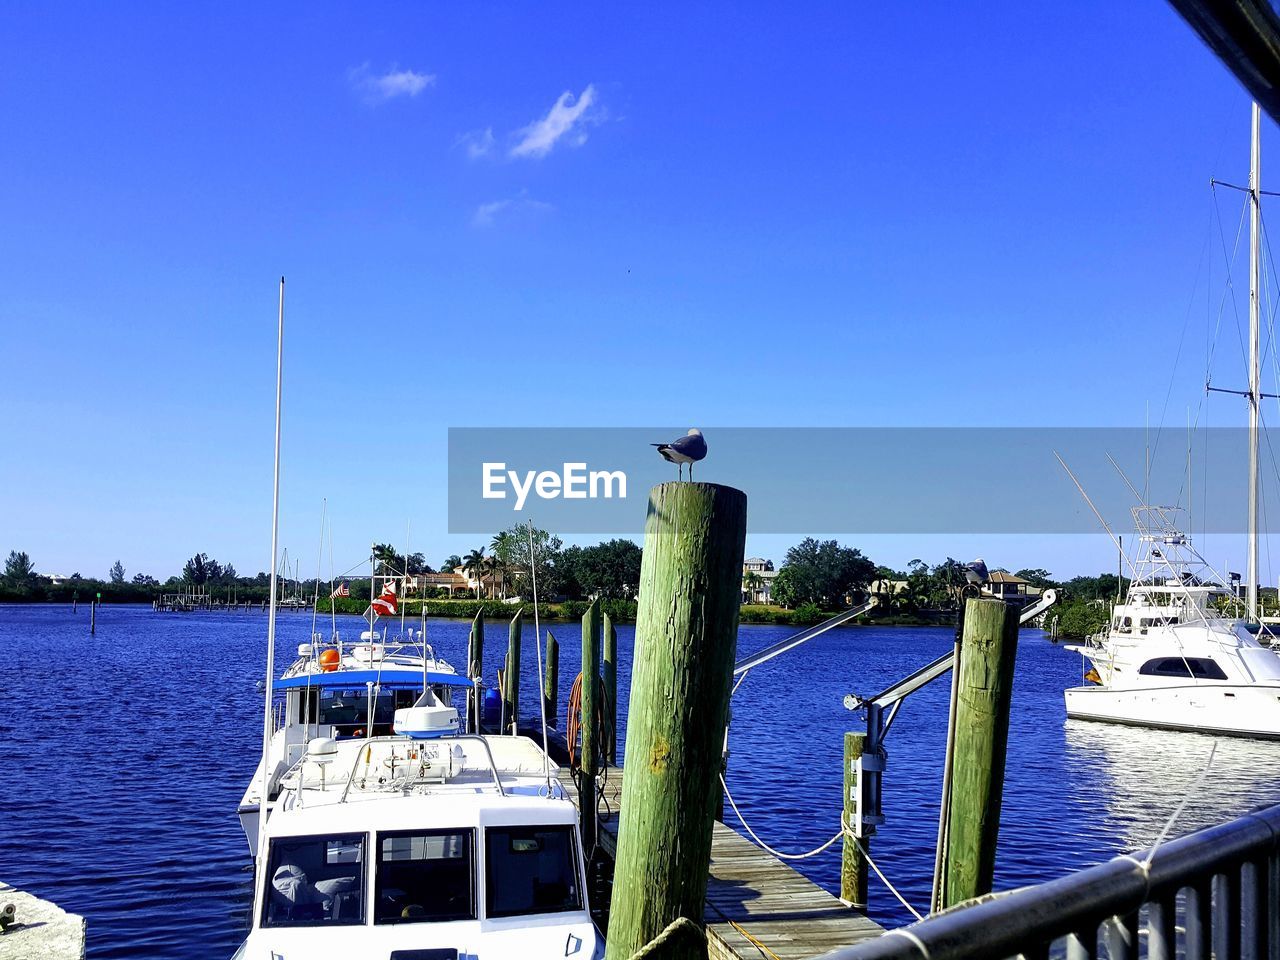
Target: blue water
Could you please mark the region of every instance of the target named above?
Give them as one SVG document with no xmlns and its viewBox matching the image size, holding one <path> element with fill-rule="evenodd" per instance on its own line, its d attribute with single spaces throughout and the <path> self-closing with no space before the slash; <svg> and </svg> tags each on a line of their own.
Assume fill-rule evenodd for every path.
<svg viewBox="0 0 1280 960">
<path fill-rule="evenodd" d="M 0 606 L 0 645 L 7 673 L 0 737 L 0 879 L 87 916 L 90 957 L 229 957 L 243 935 L 250 899 L 247 847 L 234 811 L 260 750 L 261 706 L 255 686 L 264 668 L 266 617 L 260 613 L 157 614 L 146 608 L 100 608 L 96 638 L 90 636 L 85 608 Z M 997 878 L 999 888 L 1041 881 L 1151 842 L 1202 771 L 1213 740 L 1204 736 L 1065 721 L 1061 690 L 1079 681 L 1079 657 L 1050 644 L 1036 631 L 1024 631 L 1020 641 Z M 872 693 L 950 648 L 947 628 L 852 628 L 838 629 L 752 672 L 735 697 L 728 783 L 744 814 L 764 840 L 786 852 L 812 849 L 839 829 L 842 737 L 858 723 L 841 705 L 846 692 Z M 887 821 L 873 841 L 872 854 L 911 903 L 927 906 L 932 871 L 948 690 L 945 679 L 911 697 L 891 730 L 884 797 Z M 1205 784 L 1194 793 L 1174 832 L 1183 833 L 1280 799 L 1280 744 L 1223 739 Z M 463 663 L 468 623 L 431 620 L 427 631 L 439 655 Z M 280 614 L 277 664 L 283 667 L 311 631 L 310 614 Z M 552 624 L 562 647 L 560 713 L 578 664 L 578 626 Z M 839 845 L 799 867 L 828 890 L 838 888 Z M 910 917 L 873 878 L 871 914 L 888 926 Z M 525 628 L 523 687 L 526 714 L 537 709 L 532 628 Z M 740 653 L 760 648 L 790 632 L 782 627 L 746 626 L 739 636 Z M 633 628 L 619 628 L 621 712 L 625 713 Z M 486 664 L 491 673 L 505 651 L 506 625 L 489 625 Z M 340 629 L 353 636 L 360 621 L 341 617 Z"/>
</svg>

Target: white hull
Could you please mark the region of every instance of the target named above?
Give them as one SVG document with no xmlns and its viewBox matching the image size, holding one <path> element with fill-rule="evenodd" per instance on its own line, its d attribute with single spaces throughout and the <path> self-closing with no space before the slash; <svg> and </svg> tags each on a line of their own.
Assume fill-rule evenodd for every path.
<svg viewBox="0 0 1280 960">
<path fill-rule="evenodd" d="M 1065 690 L 1066 711 L 1070 718 L 1224 735 L 1280 739 L 1280 684 L 1241 685 L 1202 683 L 1118 689 L 1090 685 Z"/>
</svg>

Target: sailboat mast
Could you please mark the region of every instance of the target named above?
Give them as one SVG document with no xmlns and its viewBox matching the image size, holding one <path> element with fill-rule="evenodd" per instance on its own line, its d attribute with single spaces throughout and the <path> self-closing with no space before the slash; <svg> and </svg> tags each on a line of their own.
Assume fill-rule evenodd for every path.
<svg viewBox="0 0 1280 960">
<path fill-rule="evenodd" d="M 1249 615 L 1256 620 L 1258 613 L 1258 512 L 1260 385 L 1261 370 L 1260 347 L 1260 107 L 1255 101 L 1252 106 L 1251 129 L 1251 160 L 1249 186 L 1250 218 L 1250 291 L 1249 305 L 1250 327 L 1249 412 L 1249 466 L 1247 599 Z"/>
</svg>

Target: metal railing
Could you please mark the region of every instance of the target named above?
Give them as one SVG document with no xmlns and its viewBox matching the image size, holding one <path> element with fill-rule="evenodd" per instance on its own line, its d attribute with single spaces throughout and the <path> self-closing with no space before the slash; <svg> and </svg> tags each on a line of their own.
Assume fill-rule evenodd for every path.
<svg viewBox="0 0 1280 960">
<path fill-rule="evenodd" d="M 1277 960 L 1280 956 L 1280 809 L 1277 805 L 1160 845 L 1157 849 L 1123 856 L 1062 878 L 953 908 L 860 945 L 827 953 L 823 960 L 970 960 L 1021 956 L 1031 960 L 1064 956 L 1070 960 L 1149 958 L 1153 960 Z"/>
</svg>

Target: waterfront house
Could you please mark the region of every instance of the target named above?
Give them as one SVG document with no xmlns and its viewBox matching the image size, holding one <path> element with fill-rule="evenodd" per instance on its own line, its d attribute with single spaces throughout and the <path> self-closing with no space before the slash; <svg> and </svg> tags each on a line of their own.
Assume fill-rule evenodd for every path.
<svg viewBox="0 0 1280 960">
<path fill-rule="evenodd" d="M 757 557 L 753 557 L 746 560 L 743 565 L 742 602 L 753 604 L 771 604 L 772 583 L 777 574 L 772 561 Z"/>
<path fill-rule="evenodd" d="M 1038 599 L 1042 590 L 1028 581 L 1005 571 L 997 570 L 990 573 L 988 582 L 981 587 L 984 595 L 1023 606 Z"/>
</svg>

